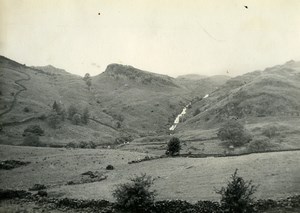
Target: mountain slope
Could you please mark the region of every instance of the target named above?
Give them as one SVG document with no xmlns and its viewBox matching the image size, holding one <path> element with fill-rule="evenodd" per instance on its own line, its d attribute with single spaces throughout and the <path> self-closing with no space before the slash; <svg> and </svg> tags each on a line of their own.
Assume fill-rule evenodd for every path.
<svg viewBox="0 0 300 213">
<path fill-rule="evenodd" d="M 45 136 L 41 137 L 44 142 L 51 141 L 55 143 L 79 142 L 81 140 L 87 141 L 91 140 L 99 144 L 114 142 L 116 138 L 130 136 L 134 138 L 148 135 L 165 134 L 184 105 L 192 100 L 195 95 L 193 90 L 178 83 L 174 78 L 145 71 L 129 66 L 114 64 L 109 65 L 105 71 L 97 76 L 91 78 L 91 86 L 89 87 L 82 77 L 74 75 L 50 65 L 43 67 L 28 67 L 4 57 L 0 57 L 1 91 L 0 115 L 1 122 L 4 127 L 0 137 L 5 143 L 21 143 L 23 130 L 30 124 L 39 124 L 46 130 Z M 82 113 L 84 108 L 88 108 L 90 113 L 90 121 L 88 125 L 74 125 L 68 120 L 63 121 L 59 129 L 51 129 L 47 123 L 47 117 L 53 113 L 52 106 L 55 100 L 66 109 L 73 104 Z M 213 90 L 218 84 L 210 83 L 209 85 L 199 81 L 193 85 L 201 87 L 200 96 Z"/>
<path fill-rule="evenodd" d="M 193 105 L 193 109 L 198 109 L 199 113 L 197 115 L 193 115 L 190 113 L 189 117 L 182 127 L 183 128 L 190 128 L 210 124 L 214 125 L 227 119 L 233 118 L 238 119 L 244 119 L 253 117 L 284 116 L 298 116 L 300 108 L 300 63 L 298 62 L 291 61 L 284 64 L 268 68 L 263 71 L 257 71 L 233 78 L 229 80 L 217 90 L 210 94 L 208 98 L 200 100 Z"/>
</svg>

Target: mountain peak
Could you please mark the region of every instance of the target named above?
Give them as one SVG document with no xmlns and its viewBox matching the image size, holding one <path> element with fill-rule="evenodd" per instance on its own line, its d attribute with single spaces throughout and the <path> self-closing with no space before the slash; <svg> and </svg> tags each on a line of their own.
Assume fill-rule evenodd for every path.
<svg viewBox="0 0 300 213">
<path fill-rule="evenodd" d="M 108 65 L 104 73 L 110 77 L 115 79 L 118 80 L 126 80 L 133 81 L 137 83 L 141 83 L 147 85 L 162 85 L 167 86 L 165 85 L 179 87 L 173 82 L 173 78 L 166 75 L 163 75 L 150 72 L 141 70 L 129 65 L 115 64 L 111 64 L 109 65 Z"/>
</svg>

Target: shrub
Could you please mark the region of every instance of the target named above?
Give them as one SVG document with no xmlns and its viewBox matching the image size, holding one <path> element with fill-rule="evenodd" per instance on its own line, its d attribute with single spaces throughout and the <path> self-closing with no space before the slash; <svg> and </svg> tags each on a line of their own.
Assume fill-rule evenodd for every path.
<svg viewBox="0 0 300 213">
<path fill-rule="evenodd" d="M 266 151 L 271 145 L 269 139 L 270 138 L 264 137 L 260 137 L 253 139 L 248 145 L 248 150 L 251 152 L 255 152 Z"/>
<path fill-rule="evenodd" d="M 155 195 L 156 193 L 155 191 L 151 191 L 150 188 L 151 187 L 153 183 L 153 179 L 145 174 L 140 175 L 142 176 L 137 176 L 133 178 L 130 179 L 131 182 L 118 185 L 116 189 L 113 192 L 113 197 L 115 197 L 117 206 L 124 211 L 133 212 L 133 213 L 142 212 L 146 212 L 146 208 L 147 210 L 154 202 Z"/>
<path fill-rule="evenodd" d="M 217 193 L 221 195 L 221 205 L 222 209 L 226 212 L 244 213 L 248 213 L 253 212 L 253 204 L 254 200 L 252 197 L 256 190 L 257 190 L 257 186 L 253 185 L 251 179 L 250 181 L 246 181 L 241 177 L 237 175 L 237 168 L 234 173 L 231 177 L 231 181 L 229 181 L 226 187 L 222 187 L 221 190 L 217 191 Z"/>
<path fill-rule="evenodd" d="M 89 112 L 88 108 L 85 108 L 82 115 L 82 122 L 83 124 L 87 124 L 88 122 L 89 116 Z"/>
<path fill-rule="evenodd" d="M 221 128 L 219 128 L 217 135 L 220 140 L 223 141 L 229 142 L 229 144 L 235 146 L 239 146 L 243 145 L 247 143 L 251 140 L 251 136 L 249 132 L 244 128 L 245 127 L 238 122 L 239 121 L 233 120 L 229 120 L 223 124 Z"/>
<path fill-rule="evenodd" d="M 178 155 L 181 149 L 180 140 L 178 138 L 174 137 L 172 137 L 168 143 L 167 148 L 166 154 L 169 155 L 173 156 Z"/>
<path fill-rule="evenodd" d="M 60 116 L 56 114 L 53 114 L 49 116 L 48 119 L 48 124 L 50 127 L 55 129 L 59 127 L 61 122 L 61 118 Z"/>
<path fill-rule="evenodd" d="M 271 138 L 275 137 L 278 133 L 277 131 L 278 131 L 277 127 L 275 126 L 268 126 L 264 128 L 262 132 L 262 135 L 267 136 L 265 137 Z"/>
<path fill-rule="evenodd" d="M 26 113 L 30 112 L 30 109 L 28 107 L 24 107 L 23 111 Z"/>
<path fill-rule="evenodd" d="M 114 167 L 112 165 L 108 165 L 106 168 L 106 170 L 114 170 Z"/>
<path fill-rule="evenodd" d="M 42 144 L 39 139 L 39 136 L 32 133 L 27 133 L 23 140 L 23 144 L 21 145 L 28 146 L 42 146 Z"/>
<path fill-rule="evenodd" d="M 80 124 L 82 119 L 81 120 L 81 115 L 78 113 L 77 113 L 73 115 L 72 119 L 72 123 L 75 125 L 79 125 Z"/>
<path fill-rule="evenodd" d="M 30 133 L 41 136 L 44 134 L 44 130 L 38 125 L 31 125 L 27 127 L 24 131 L 23 136 L 24 136 L 28 133 Z"/>
<path fill-rule="evenodd" d="M 199 114 L 201 112 L 199 108 L 198 108 L 194 111 L 193 116 L 195 116 Z"/>
<path fill-rule="evenodd" d="M 78 113 L 78 109 L 73 105 L 70 105 L 68 109 L 68 118 L 71 119 L 72 119 L 75 114 Z"/>
</svg>

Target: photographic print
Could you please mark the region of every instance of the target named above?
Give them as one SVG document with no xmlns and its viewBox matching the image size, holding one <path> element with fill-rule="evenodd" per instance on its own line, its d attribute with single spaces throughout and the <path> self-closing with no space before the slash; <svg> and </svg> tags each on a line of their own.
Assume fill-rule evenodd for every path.
<svg viewBox="0 0 300 213">
<path fill-rule="evenodd" d="M 62 212 L 141 213 L 293 213 L 300 212 L 300 0 L 294 0 L 151 0 L 0 0 L 0 212 L 43 212 L 58 213 Z"/>
</svg>

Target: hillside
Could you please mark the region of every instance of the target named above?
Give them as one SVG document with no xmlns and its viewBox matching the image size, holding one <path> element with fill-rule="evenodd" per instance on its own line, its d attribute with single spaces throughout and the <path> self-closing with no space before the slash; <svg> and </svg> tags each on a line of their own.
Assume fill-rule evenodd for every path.
<svg viewBox="0 0 300 213">
<path fill-rule="evenodd" d="M 199 126 L 213 126 L 218 123 L 232 118 L 239 119 L 245 119 L 261 117 L 274 117 L 283 116 L 288 117 L 299 116 L 300 104 L 300 63 L 298 62 L 291 61 L 281 65 L 267 68 L 263 71 L 256 71 L 230 79 L 226 83 L 210 94 L 208 98 L 199 100 L 192 105 L 193 110 L 191 110 L 185 123 L 181 127 L 185 129 L 196 128 Z M 200 112 L 196 115 L 191 114 L 198 108 Z"/>
<path fill-rule="evenodd" d="M 28 67 L 1 56 L 0 60 L 1 80 L 1 97 L 0 110 L 1 122 L 4 128 L 0 137 L 2 143 L 19 144 L 23 140 L 22 135 L 23 131 L 28 125 L 39 124 L 47 133 L 40 139 L 46 143 L 63 144 L 70 142 L 93 141 L 99 144 L 109 144 L 114 143 L 115 139 L 121 137 L 132 138 L 149 135 L 165 134 L 182 107 L 194 97 L 196 91 L 179 84 L 174 78 L 140 70 L 130 66 L 115 64 L 109 65 L 103 73 L 91 78 L 91 86 L 89 87 L 82 77 L 74 75 L 50 65 L 43 67 Z M 90 118 L 88 125 L 72 125 L 68 119 L 62 122 L 59 129 L 51 129 L 47 123 L 48 118 L 53 112 L 52 108 L 54 100 L 67 110 L 72 104 L 82 112 L 84 108 L 89 108 Z M 197 86 L 201 87 L 200 95 L 210 92 L 220 84 L 198 82 L 193 89 Z"/>
</svg>

